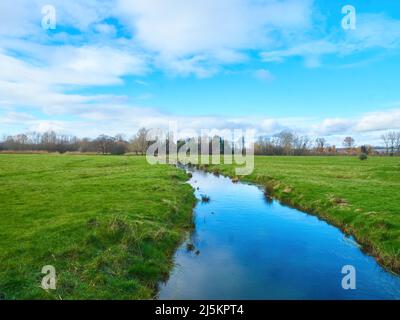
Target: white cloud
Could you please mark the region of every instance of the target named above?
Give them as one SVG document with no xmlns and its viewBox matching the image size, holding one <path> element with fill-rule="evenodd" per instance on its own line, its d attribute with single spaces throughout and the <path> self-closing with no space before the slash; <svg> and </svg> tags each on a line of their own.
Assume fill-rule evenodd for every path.
<svg viewBox="0 0 400 320">
<path fill-rule="evenodd" d="M 47 56 L 44 51 L 33 61 L 25 61 L 19 58 L 0 52 L 0 67 L 2 71 L 0 75 L 0 80 L 18 82 L 33 82 L 37 84 L 44 84 L 56 86 L 61 85 L 90 86 L 115 84 L 122 83 L 121 78 L 126 75 L 136 75 L 143 74 L 146 70 L 145 64 L 142 57 L 138 56 L 117 48 L 88 46 L 78 47 L 65 46 L 61 48 L 52 48 L 51 55 Z"/>
<path fill-rule="evenodd" d="M 334 28 L 326 35 L 319 35 L 318 39 L 311 38 L 307 39 L 299 38 L 298 42 L 289 42 L 284 49 L 265 51 L 261 53 L 262 60 L 266 62 L 281 62 L 290 57 L 304 57 L 306 67 L 319 67 L 321 63 L 320 59 L 326 55 L 346 56 L 352 54 L 371 49 L 396 49 L 400 48 L 400 21 L 385 16 L 381 14 L 360 14 L 357 15 L 357 26 L 356 30 L 346 30 Z"/>
<path fill-rule="evenodd" d="M 6 54 L 0 50 L 0 93 L 2 105 L 8 105 L 40 108 L 47 113 L 52 114 L 59 113 L 66 109 L 87 108 L 94 103 L 119 102 L 124 98 L 110 95 L 86 95 L 72 93 L 68 91 L 80 87 L 89 87 L 122 84 L 122 77 L 128 75 L 140 75 L 147 71 L 142 56 L 136 56 L 122 49 L 106 47 L 73 47 L 67 46 L 62 48 L 54 48 L 51 57 L 47 59 L 43 51 L 39 51 L 41 55 L 37 55 L 35 60 L 28 62 Z"/>
<path fill-rule="evenodd" d="M 171 74 L 183 76 L 194 74 L 200 77 L 209 77 L 219 72 L 225 64 L 240 63 L 249 58 L 243 51 L 271 43 L 268 31 L 278 28 L 290 29 L 309 26 L 311 0 L 258 1 L 238 0 L 194 0 L 190 2 L 179 0 L 160 1 L 152 0 L 112 0 L 67 1 L 55 0 L 51 3 L 56 9 L 58 27 L 82 30 L 83 35 L 74 35 L 63 32 L 50 35 L 41 28 L 42 6 L 48 3 L 43 0 L 16 0 L 0 2 L 0 76 L 2 103 L 8 105 L 37 106 L 48 112 L 58 112 L 66 107 L 82 107 L 86 104 L 98 103 L 111 98 L 106 96 L 89 96 L 71 93 L 74 88 L 123 84 L 123 77 L 131 75 L 142 75 L 152 68 L 162 69 Z M 125 27 L 131 31 L 132 38 L 129 42 L 124 38 L 109 40 L 116 35 L 115 26 L 105 23 L 104 18 L 114 17 L 125 23 Z M 54 46 L 55 41 L 63 45 Z"/>
<path fill-rule="evenodd" d="M 393 109 L 393 110 L 374 112 L 368 113 L 364 115 L 359 119 L 353 129 L 358 132 L 364 132 L 384 130 L 400 129 L 400 109 Z"/>
<path fill-rule="evenodd" d="M 316 128 L 315 132 L 319 135 L 325 135 L 323 136 L 338 134 L 345 132 L 349 132 L 354 124 L 353 120 L 349 119 L 337 118 L 327 118 L 329 119 L 324 119 L 321 123 L 316 126 Z"/>
<path fill-rule="evenodd" d="M 304 57 L 307 67 L 314 67 L 319 66 L 319 58 L 324 55 L 329 54 L 336 53 L 340 50 L 339 46 L 326 40 L 318 40 L 310 42 L 304 43 L 293 46 L 287 49 L 282 50 L 278 50 L 260 53 L 264 62 L 283 62 L 286 58 L 296 56 L 300 56 Z"/>
<path fill-rule="evenodd" d="M 232 117 L 220 115 L 189 116 L 169 114 L 156 109 L 146 108 L 120 103 L 95 103 L 92 108 L 88 108 L 84 105 L 70 109 L 61 108 L 59 114 L 52 113 L 51 119 L 44 120 L 25 112 L 9 111 L 1 117 L 0 123 L 3 131 L 10 128 L 14 130 L 6 133 L 18 133 L 22 132 L 54 130 L 62 133 L 69 134 L 94 137 L 104 133 L 112 135 L 123 133 L 129 136 L 134 134 L 141 127 L 164 129 L 168 129 L 171 123 L 177 123 L 179 131 L 195 131 L 200 133 L 202 129 L 217 130 L 254 129 L 258 135 L 272 135 L 284 130 L 292 130 L 301 135 L 307 135 L 312 138 L 319 137 L 326 137 L 329 143 L 340 146 L 345 136 L 350 135 L 354 137 L 359 145 L 364 144 L 381 144 L 380 138 L 383 133 L 389 130 L 400 130 L 400 109 L 394 109 L 364 114 L 350 118 L 328 118 L 324 119 L 310 118 L 277 118 L 256 116 L 238 117 Z M 73 120 L 64 120 L 63 115 L 68 115 Z"/>
<path fill-rule="evenodd" d="M 178 0 L 161 1 L 157 0 L 118 0 L 120 12 L 125 15 L 135 34 L 135 38 L 146 48 L 160 53 L 164 55 L 182 56 L 203 53 L 210 53 L 215 54 L 225 49 L 238 50 L 245 49 L 269 42 L 268 35 L 268 28 L 282 28 L 305 27 L 309 22 L 311 1 L 303 0 L 290 0 L 278 1 L 274 0 L 260 1 L 230 0 L 194 0 L 190 1 Z"/>
<path fill-rule="evenodd" d="M 73 74 L 72 84 L 76 83 L 77 77 L 79 86 L 79 75 L 84 76 L 90 76 L 88 83 L 93 85 L 94 79 L 98 79 L 99 84 L 110 84 L 121 83 L 121 76 L 143 74 L 146 69 L 145 64 L 141 56 L 137 56 L 131 52 L 126 51 L 122 49 L 106 47 L 96 47 L 84 46 L 86 47 L 64 49 L 58 60 L 66 61 L 61 64 L 61 69 L 74 73 L 78 73 L 80 75 Z M 85 84 L 84 80 L 81 84 Z"/>
<path fill-rule="evenodd" d="M 251 49 L 259 49 L 275 42 L 272 32 L 288 32 L 298 29 L 305 29 L 311 25 L 311 0 L 285 0 L 281 1 L 273 0 L 256 1 L 240 0 L 194 0 L 190 1 L 178 0 L 161 1 L 157 0 L 118 0 L 117 12 L 131 29 L 133 36 L 133 41 L 139 42 L 140 46 L 155 54 L 156 63 L 169 71 L 185 75 L 193 73 L 201 77 L 212 75 L 217 72 L 219 65 L 242 62 L 247 58 L 243 51 Z"/>
<path fill-rule="evenodd" d="M 400 109 L 390 109 L 386 110 L 366 113 L 354 118 L 328 118 L 315 125 L 313 130 L 314 134 L 328 136 L 339 134 L 348 134 L 357 133 L 361 134 L 366 133 L 391 130 L 396 130 L 400 129 Z"/>
</svg>

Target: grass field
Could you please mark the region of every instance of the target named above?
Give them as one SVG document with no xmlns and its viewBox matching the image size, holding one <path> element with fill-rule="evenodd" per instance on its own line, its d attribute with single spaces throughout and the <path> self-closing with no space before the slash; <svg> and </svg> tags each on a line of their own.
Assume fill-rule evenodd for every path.
<svg viewBox="0 0 400 320">
<path fill-rule="evenodd" d="M 339 227 L 346 232 L 355 236 L 358 241 L 363 245 L 365 250 L 373 255 L 387 268 L 398 273 L 400 272 L 400 157 L 371 157 L 365 161 L 361 161 L 356 157 L 256 157 L 254 173 L 243 180 L 254 182 L 265 186 L 268 194 L 281 200 L 286 203 L 316 215 Z M 234 177 L 234 168 L 228 165 L 206 167 L 205 169 Z"/>
<path fill-rule="evenodd" d="M 187 178 L 183 171 L 167 166 L 149 166 L 144 157 L 28 155 L 0 155 L 0 299 L 148 299 L 154 297 L 158 281 L 167 276 L 172 266 L 172 256 L 184 233 L 192 227 L 192 209 L 195 202 L 192 188 L 185 182 Z M 256 157 L 255 172 L 244 180 L 264 185 L 269 194 L 291 205 L 317 215 L 355 236 L 360 243 L 384 265 L 394 271 L 400 271 L 400 158 L 370 158 L 364 162 L 355 157 Z M 39 287 L 42 277 L 41 270 L 44 265 L 54 265 L 58 279 L 57 290 L 48 292 Z M 227 165 L 206 167 L 207 170 L 234 176 L 234 167 Z"/>
<path fill-rule="evenodd" d="M 157 282 L 167 276 L 172 266 L 172 256 L 184 233 L 192 227 L 192 210 L 195 203 L 192 188 L 185 182 L 187 178 L 184 172 L 169 166 L 150 166 L 143 157 L 28 155 L 0 155 L 0 299 L 148 299 L 154 297 Z M 44 265 L 54 265 L 58 274 L 57 290 L 48 292 L 39 287 L 43 276 L 41 270 Z"/>
</svg>

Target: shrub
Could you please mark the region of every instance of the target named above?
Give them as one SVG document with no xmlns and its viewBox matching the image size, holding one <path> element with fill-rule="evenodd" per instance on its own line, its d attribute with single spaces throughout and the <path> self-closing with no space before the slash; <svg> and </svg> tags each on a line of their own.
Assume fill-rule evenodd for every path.
<svg viewBox="0 0 400 320">
<path fill-rule="evenodd" d="M 359 159 L 362 161 L 367 160 L 368 159 L 368 155 L 366 153 L 362 153 L 359 155 Z"/>
</svg>

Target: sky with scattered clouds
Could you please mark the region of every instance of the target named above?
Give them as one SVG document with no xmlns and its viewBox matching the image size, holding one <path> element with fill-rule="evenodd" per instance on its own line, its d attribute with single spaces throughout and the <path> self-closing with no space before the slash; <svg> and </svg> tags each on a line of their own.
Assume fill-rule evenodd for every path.
<svg viewBox="0 0 400 320">
<path fill-rule="evenodd" d="M 0 134 L 53 130 L 67 134 L 94 137 L 100 133 L 133 135 L 139 127 L 164 128 L 172 121 L 177 121 L 180 130 L 255 128 L 259 134 L 271 135 L 281 130 L 289 129 L 312 137 L 323 136 L 333 144 L 340 144 L 345 135 L 353 135 L 359 143 L 379 144 L 379 137 L 384 131 L 400 129 L 400 93 L 398 76 L 400 72 L 400 2 L 393 0 L 371 1 L 364 0 L 336 1 L 309 0 L 71 0 L 1 0 L 0 5 Z M 349 4 L 356 9 L 356 30 L 342 29 L 343 6 Z M 42 27 L 43 5 L 52 5 L 56 11 L 56 28 L 48 31 Z"/>
</svg>

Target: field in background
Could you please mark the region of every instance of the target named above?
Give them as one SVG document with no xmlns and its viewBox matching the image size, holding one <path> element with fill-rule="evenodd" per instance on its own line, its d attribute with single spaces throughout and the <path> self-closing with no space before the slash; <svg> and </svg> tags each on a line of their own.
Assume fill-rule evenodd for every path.
<svg viewBox="0 0 400 320">
<path fill-rule="evenodd" d="M 184 233 L 192 227 L 192 211 L 195 201 L 191 187 L 185 183 L 187 178 L 183 171 L 167 166 L 149 166 L 144 157 L 79 156 L 36 155 L 0 155 L 0 299 L 48 298 L 53 299 L 148 299 L 154 296 L 157 282 L 168 275 L 172 264 L 171 258 Z M 41 268 L 46 265 L 53 265 L 56 269 L 58 278 L 57 289 L 48 293 L 39 287 L 42 279 Z"/>
<path fill-rule="evenodd" d="M 371 157 L 365 161 L 361 161 L 356 157 L 264 157 L 260 156 L 255 158 L 255 169 L 252 175 L 243 178 L 243 180 L 257 183 L 266 187 L 267 194 L 277 198 L 288 204 L 317 215 L 339 227 L 346 232 L 355 236 L 368 252 L 372 254 L 384 265 L 393 271 L 400 272 L 400 157 Z M 234 167 L 230 165 L 221 165 L 217 166 L 200 166 L 204 169 L 235 177 Z"/>
</svg>

